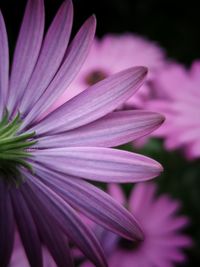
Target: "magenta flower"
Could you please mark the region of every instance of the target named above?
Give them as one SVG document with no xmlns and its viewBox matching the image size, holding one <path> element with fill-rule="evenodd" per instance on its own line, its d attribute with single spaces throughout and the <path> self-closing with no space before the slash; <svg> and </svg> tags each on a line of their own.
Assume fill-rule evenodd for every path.
<svg viewBox="0 0 200 267">
<path fill-rule="evenodd" d="M 54 108 L 63 103 L 97 82 L 110 75 L 129 67 L 141 65 L 147 66 L 149 70 L 147 82 L 144 83 L 141 90 L 128 100 L 126 101 L 126 105 L 133 107 L 139 107 L 149 98 L 149 94 L 151 94 L 148 82 L 154 79 L 156 73 L 164 64 L 164 53 L 162 49 L 154 43 L 147 40 L 139 36 L 131 34 L 115 35 L 109 34 L 100 40 L 96 38 L 94 41 L 88 57 L 77 77 L 70 86 L 70 90 L 65 91 L 65 92 L 54 105 Z"/>
<path fill-rule="evenodd" d="M 163 113 L 166 117 L 166 120 L 163 126 L 152 135 L 163 137 L 165 141 L 165 146 L 168 150 L 177 149 L 182 149 L 187 157 L 191 159 L 198 158 L 200 157 L 200 128 L 199 117 L 200 89 L 199 91 L 200 83 L 200 61 L 196 61 L 192 66 L 190 70 L 188 70 L 182 66 L 176 63 L 170 64 L 165 68 L 159 72 L 154 82 L 155 97 L 149 103 L 147 107 Z"/>
<path fill-rule="evenodd" d="M 96 228 L 97 234 L 107 254 L 108 259 L 108 263 L 110 267 L 161 267 L 174 266 L 178 263 L 183 263 L 187 260 L 183 249 L 191 247 L 192 243 L 191 239 L 185 234 L 181 232 L 188 224 L 188 218 L 177 214 L 180 209 L 180 203 L 174 200 L 166 194 L 158 196 L 156 196 L 156 186 L 152 183 L 140 183 L 135 186 L 130 196 L 128 206 L 130 211 L 136 216 L 142 227 L 144 234 L 144 240 L 136 243 L 120 239 L 117 235 L 102 229 Z M 126 203 L 123 193 L 120 187 L 116 185 L 110 185 L 110 194 L 121 203 Z M 80 267 L 89 267 L 94 266 L 90 263 L 86 262 Z"/>
<path fill-rule="evenodd" d="M 67 88 L 77 74 L 87 55 L 93 39 L 95 30 L 95 18 L 91 17 L 83 25 L 69 46 L 68 45 L 71 30 L 73 13 L 71 1 L 64 1 L 44 37 L 44 8 L 42 0 L 28 0 L 15 50 L 13 61 L 9 77 L 9 65 L 7 36 L 3 18 L 0 14 L 0 149 L 0 267 L 8 266 L 13 249 L 14 238 L 16 231 L 20 237 L 30 266 L 43 267 L 42 252 L 45 246 L 59 267 L 73 266 L 68 245 L 68 240 L 76 244 L 91 261 L 97 266 L 106 266 L 105 258 L 98 241 L 92 232 L 80 220 L 76 210 L 80 211 L 98 223 L 125 237 L 132 239 L 142 239 L 142 231 L 132 215 L 101 190 L 90 184 L 85 179 L 106 182 L 136 182 L 150 179 L 158 175 L 162 169 L 160 164 L 149 158 L 136 154 L 110 148 L 147 134 L 159 126 L 163 120 L 162 115 L 140 111 L 112 112 L 132 95 L 142 84 L 147 71 L 144 67 L 131 68 L 114 75 L 98 83 L 61 106 L 53 112 L 45 116 L 46 112 L 54 102 Z"/>
</svg>

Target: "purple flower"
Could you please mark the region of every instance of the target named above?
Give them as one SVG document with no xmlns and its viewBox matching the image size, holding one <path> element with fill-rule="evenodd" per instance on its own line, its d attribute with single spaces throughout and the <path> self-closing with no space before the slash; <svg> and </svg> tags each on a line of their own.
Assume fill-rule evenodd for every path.
<svg viewBox="0 0 200 267">
<path fill-rule="evenodd" d="M 183 263 L 187 260 L 183 249 L 191 247 L 193 241 L 185 234 L 181 232 L 188 224 L 188 219 L 186 216 L 178 215 L 180 208 L 180 203 L 177 201 L 172 199 L 169 195 L 165 194 L 158 196 L 156 194 L 157 187 L 152 183 L 141 183 L 136 185 L 131 193 L 128 205 L 129 210 L 136 216 L 142 227 L 144 234 L 144 240 L 136 243 L 122 239 L 118 236 L 101 228 L 97 227 L 96 232 L 107 254 L 109 266 L 112 267 L 163 267 L 174 266 L 178 263 Z M 127 204 L 126 203 L 125 197 L 120 187 L 116 185 L 111 185 L 109 189 L 112 196 L 121 203 Z M 93 265 L 86 261 L 81 267 L 92 267 Z"/>
<path fill-rule="evenodd" d="M 126 106 L 137 107 L 141 107 L 146 99 L 149 99 L 150 92 L 149 81 L 154 80 L 157 71 L 164 66 L 164 51 L 157 45 L 142 37 L 129 33 L 121 35 L 117 35 L 109 34 L 105 36 L 100 40 L 96 38 L 93 43 L 88 57 L 77 77 L 70 86 L 70 90 L 66 90 L 64 94 L 58 100 L 55 104 L 54 108 L 63 103 L 97 82 L 108 76 L 124 69 L 134 66 L 142 65 L 147 66 L 149 70 L 147 83 L 146 81 L 140 90 L 132 97 L 126 101 Z"/>
<path fill-rule="evenodd" d="M 146 107 L 161 112 L 166 116 L 165 124 L 157 131 L 153 135 L 164 138 L 165 142 L 165 146 L 168 150 L 177 149 L 182 149 L 188 159 L 200 158 L 200 128 L 199 117 L 200 113 L 199 109 L 200 97 L 200 61 L 195 61 L 189 71 L 182 65 L 175 63 L 171 63 L 160 71 L 154 81 L 154 90 L 155 94 L 153 99 L 148 101 Z"/>
<path fill-rule="evenodd" d="M 110 148 L 147 134 L 159 126 L 163 120 L 162 115 L 140 111 L 112 112 L 132 95 L 142 84 L 147 71 L 144 67 L 131 68 L 114 75 L 91 87 L 61 106 L 53 112 L 47 115 L 47 111 L 54 102 L 67 88 L 79 71 L 87 55 L 93 39 L 95 30 L 95 18 L 91 17 L 85 22 L 68 47 L 71 29 L 73 13 L 71 1 L 64 1 L 44 37 L 44 6 L 42 0 L 28 0 L 15 50 L 13 61 L 9 77 L 9 65 L 7 36 L 3 18 L 0 14 L 0 152 L 0 267 L 8 266 L 13 249 L 14 237 L 18 232 L 30 266 L 43 267 L 42 252 L 45 246 L 59 267 L 73 265 L 68 244 L 68 240 L 76 244 L 89 259 L 97 266 L 106 266 L 105 258 L 99 242 L 89 228 L 82 223 L 78 215 L 77 209 L 98 223 L 125 237 L 136 239 L 142 239 L 142 231 L 132 215 L 105 193 L 83 179 L 107 182 L 136 182 L 150 179 L 157 176 L 162 170 L 160 164 L 149 158 L 136 154 Z"/>
<path fill-rule="evenodd" d="M 18 235 L 16 235 L 15 240 L 13 252 L 9 265 L 9 267 L 26 267 L 30 266 L 27 258 L 25 252 L 21 243 Z M 43 266 L 46 267 L 57 267 L 57 265 L 55 263 L 55 262 L 50 254 L 46 248 L 43 248 L 42 250 L 43 262 Z"/>
</svg>

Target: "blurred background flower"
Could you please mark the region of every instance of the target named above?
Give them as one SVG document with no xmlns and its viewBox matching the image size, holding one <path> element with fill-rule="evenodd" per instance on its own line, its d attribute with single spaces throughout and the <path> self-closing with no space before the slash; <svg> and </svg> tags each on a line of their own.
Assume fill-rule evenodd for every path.
<svg viewBox="0 0 200 267">
<path fill-rule="evenodd" d="M 200 119 L 199 121 L 200 113 L 200 61 L 195 61 L 192 65 L 190 69 L 186 69 L 183 65 L 175 63 L 170 63 L 159 71 L 156 77 L 152 83 L 153 96 L 144 104 L 144 108 L 155 110 L 165 115 L 165 124 L 152 135 L 157 136 L 164 138 L 164 144 L 166 149 L 171 150 L 179 149 L 183 151 L 184 155 L 189 159 L 200 158 Z"/>
<path fill-rule="evenodd" d="M 135 214 L 136 217 L 141 224 L 144 234 L 144 240 L 137 243 L 123 239 L 118 236 L 99 227 L 94 225 L 92 226 L 104 248 L 108 259 L 109 267 L 155 267 L 174 266 L 178 263 L 184 263 L 187 261 L 184 249 L 192 247 L 192 241 L 190 237 L 182 232 L 188 226 L 189 222 L 187 217 L 179 214 L 181 206 L 180 202 L 171 198 L 168 194 L 163 194 L 157 197 L 157 186 L 152 183 L 141 183 L 134 186 L 134 188 L 130 193 L 128 203 L 122 190 L 118 185 L 112 184 L 109 186 L 108 191 L 117 201 L 127 206 L 130 211 Z M 87 267 L 94 266 L 87 262 L 82 265 L 82 267 Z"/>
<path fill-rule="evenodd" d="M 90 53 L 81 70 L 76 78 L 65 92 L 56 103 L 54 108 L 62 104 L 67 100 L 78 94 L 90 86 L 107 77 L 121 70 L 135 66 L 148 66 L 148 77 L 140 90 L 123 105 L 126 108 L 139 108 L 143 106 L 146 101 L 148 101 L 150 93 L 149 83 L 153 82 L 157 72 L 161 68 L 165 65 L 165 60 L 164 51 L 155 43 L 148 40 L 140 36 L 128 33 L 127 34 L 117 35 L 109 34 L 104 36 L 103 38 L 94 40 Z"/>
</svg>

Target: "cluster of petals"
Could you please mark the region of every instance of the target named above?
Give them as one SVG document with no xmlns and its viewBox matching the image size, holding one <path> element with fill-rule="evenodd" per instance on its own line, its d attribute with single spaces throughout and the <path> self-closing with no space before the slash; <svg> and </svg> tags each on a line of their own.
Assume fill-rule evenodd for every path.
<svg viewBox="0 0 200 267">
<path fill-rule="evenodd" d="M 188 217 L 178 214 L 181 206 L 179 201 L 173 200 L 169 195 L 165 194 L 157 195 L 157 185 L 147 182 L 136 184 L 130 195 L 128 203 L 122 190 L 118 185 L 109 185 L 110 194 L 120 203 L 127 205 L 129 210 L 134 214 L 140 223 L 144 233 L 144 240 L 136 244 L 130 242 L 124 246 L 123 241 L 120 237 L 108 231 L 90 223 L 94 229 L 106 252 L 108 261 L 110 267 L 159 267 L 175 266 L 186 262 L 187 258 L 185 250 L 192 246 L 192 240 L 182 231 L 188 226 L 189 222 Z M 91 267 L 95 266 L 87 261 L 80 266 L 82 267 Z"/>
<path fill-rule="evenodd" d="M 119 35 L 115 34 L 106 34 L 102 39 L 95 38 L 87 58 L 81 70 L 70 86 L 70 89 L 62 95 L 55 104 L 55 107 L 63 103 L 67 100 L 78 94 L 84 90 L 90 85 L 95 83 L 95 82 L 124 69 L 134 66 L 148 66 L 148 75 L 147 79 L 138 92 L 134 96 L 129 98 L 124 105 L 128 107 L 140 108 L 149 98 L 151 89 L 149 85 L 156 75 L 157 70 L 163 67 L 165 63 L 165 53 L 157 44 L 135 34 L 129 33 Z"/>
<path fill-rule="evenodd" d="M 5 24 L 2 14 L 0 14 L 0 117 L 2 123 L 6 111 L 12 123 L 17 113 L 21 119 L 21 125 L 12 140 L 17 140 L 28 133 L 33 133 L 33 144 L 24 154 L 28 153 L 32 156 L 24 159 L 32 167 L 32 171 L 20 165 L 17 167 L 24 179 L 18 186 L 9 183 L 3 175 L 0 167 L 0 266 L 5 267 L 9 266 L 15 240 L 18 235 L 28 262 L 30 266 L 42 267 L 44 261 L 43 252 L 45 248 L 53 259 L 58 267 L 73 266 L 70 250 L 68 243 L 72 242 L 97 266 L 106 266 L 106 260 L 99 241 L 88 227 L 80 220 L 77 210 L 81 212 L 99 224 L 126 238 L 141 239 L 143 234 L 138 223 L 130 213 L 108 195 L 84 179 L 105 182 L 136 182 L 151 179 L 159 175 L 162 170 L 161 165 L 155 161 L 144 156 L 112 148 L 150 133 L 162 123 L 163 117 L 157 113 L 142 111 L 114 111 L 134 94 L 142 84 L 147 72 L 146 67 L 133 67 L 115 74 L 96 84 L 69 100 L 47 115 L 47 111 L 64 92 L 78 73 L 91 47 L 95 31 L 95 18 L 91 17 L 85 22 L 68 46 L 72 24 L 73 10 L 71 1 L 67 0 L 63 2 L 45 35 L 44 34 L 44 5 L 43 0 L 28 0 L 15 49 L 12 65 L 9 69 L 9 61 L 8 44 Z M 15 151 L 10 145 L 11 150 L 8 154 L 16 158 Z M 0 135 L 0 142 L 6 142 Z"/>
<path fill-rule="evenodd" d="M 200 158 L 200 127 L 199 119 L 200 111 L 199 107 L 200 99 L 200 61 L 195 61 L 189 70 L 180 64 L 176 63 L 170 63 L 160 70 L 153 84 L 153 89 L 154 93 L 152 99 L 147 102 L 145 108 L 158 111 L 165 115 L 166 119 L 165 124 L 152 135 L 164 138 L 165 146 L 167 150 L 177 149 L 181 149 L 185 154 L 187 158 L 191 159 Z"/>
</svg>

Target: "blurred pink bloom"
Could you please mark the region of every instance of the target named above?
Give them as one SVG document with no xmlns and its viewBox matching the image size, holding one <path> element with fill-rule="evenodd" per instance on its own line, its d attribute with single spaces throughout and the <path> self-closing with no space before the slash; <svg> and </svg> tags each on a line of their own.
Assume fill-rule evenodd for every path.
<svg viewBox="0 0 200 267">
<path fill-rule="evenodd" d="M 131 97 L 126 103 L 128 106 L 139 107 L 148 98 L 149 90 L 148 82 L 154 78 L 157 70 L 163 66 L 164 62 L 164 53 L 162 49 L 154 43 L 136 35 L 131 34 L 115 35 L 109 34 L 100 40 L 96 38 L 95 43 L 94 41 L 88 57 L 77 77 L 54 106 L 54 108 L 62 104 L 62 103 L 78 94 L 91 85 L 108 76 L 129 67 L 141 65 L 148 67 L 149 71 L 147 81 L 134 96 L 134 98 Z"/>
<path fill-rule="evenodd" d="M 151 183 L 141 183 L 136 185 L 131 193 L 128 204 L 129 210 L 134 213 L 134 214 L 140 223 L 144 232 L 144 240 L 136 243 L 122 239 L 118 236 L 103 229 L 95 228 L 96 233 L 100 240 L 107 254 L 109 267 L 169 267 L 167 266 L 173 267 L 177 263 L 182 263 L 186 261 L 186 256 L 183 250 L 192 246 L 192 240 L 185 234 L 181 232 L 189 223 L 188 218 L 185 216 L 178 215 L 180 208 L 180 203 L 177 201 L 172 199 L 169 195 L 165 194 L 158 196 L 156 194 L 157 188 L 155 184 Z M 109 189 L 112 196 L 121 203 L 127 204 L 126 203 L 125 197 L 120 187 L 116 185 L 110 185 Z M 86 261 L 81 267 L 92 267 L 93 265 Z"/>
<path fill-rule="evenodd" d="M 200 157 L 200 81 L 200 61 L 195 61 L 189 71 L 180 64 L 172 63 L 167 66 L 159 72 L 153 84 L 155 91 L 154 98 L 150 101 L 146 103 L 145 108 L 152 109 L 160 112 L 165 115 L 166 119 L 165 123 L 152 135 L 155 136 L 159 136 L 164 138 L 165 142 L 165 147 L 169 150 L 180 148 L 183 149 L 187 157 L 191 159 Z"/>
</svg>

